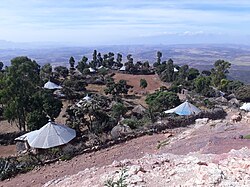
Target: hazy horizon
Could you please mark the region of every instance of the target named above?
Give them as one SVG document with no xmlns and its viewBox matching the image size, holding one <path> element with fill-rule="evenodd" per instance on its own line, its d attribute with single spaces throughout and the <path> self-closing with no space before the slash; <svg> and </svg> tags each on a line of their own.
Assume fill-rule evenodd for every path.
<svg viewBox="0 0 250 187">
<path fill-rule="evenodd" d="M 122 45 L 135 45 L 144 44 L 148 45 L 165 44 L 202 44 L 206 43 L 211 44 L 217 43 L 244 44 L 250 44 L 249 38 L 250 34 L 250 2 L 245 0 L 234 1 L 230 0 L 223 1 L 221 0 L 199 1 L 195 0 L 191 2 L 187 0 L 174 1 L 166 0 L 141 0 L 135 1 L 129 0 L 122 2 L 118 2 L 114 0 L 98 0 L 86 1 L 76 0 L 72 1 L 68 0 L 28 0 L 24 1 L 18 0 L 2 0 L 0 6 L 0 22 L 1 26 L 0 31 L 0 40 L 16 42 L 46 42 L 75 45 L 75 46 Z"/>
</svg>

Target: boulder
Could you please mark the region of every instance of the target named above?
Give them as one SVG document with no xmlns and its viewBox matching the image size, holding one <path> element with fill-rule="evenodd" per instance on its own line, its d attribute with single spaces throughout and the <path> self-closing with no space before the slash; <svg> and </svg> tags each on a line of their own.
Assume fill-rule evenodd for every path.
<svg viewBox="0 0 250 187">
<path fill-rule="evenodd" d="M 235 94 L 231 94 L 227 96 L 228 101 L 229 100 L 235 98 L 236 98 Z"/>
<path fill-rule="evenodd" d="M 207 124 L 209 120 L 209 118 L 199 118 L 195 120 L 195 123 L 198 124 Z"/>
<path fill-rule="evenodd" d="M 145 113 L 146 109 L 146 108 L 141 105 L 136 105 L 138 106 L 135 106 L 132 110 L 133 113 L 143 115 Z"/>
<path fill-rule="evenodd" d="M 221 96 L 219 98 L 218 96 L 215 100 L 215 101 L 223 103 L 227 103 L 228 101 L 225 97 Z"/>
<path fill-rule="evenodd" d="M 238 106 L 236 107 L 240 106 L 240 103 L 238 99 L 234 98 L 233 98 L 229 100 L 229 103 L 234 106 Z"/>
<path fill-rule="evenodd" d="M 131 128 L 127 125 L 123 124 L 119 124 L 115 126 L 111 131 L 111 135 L 113 139 L 116 139 L 127 134 L 132 132 Z"/>
</svg>

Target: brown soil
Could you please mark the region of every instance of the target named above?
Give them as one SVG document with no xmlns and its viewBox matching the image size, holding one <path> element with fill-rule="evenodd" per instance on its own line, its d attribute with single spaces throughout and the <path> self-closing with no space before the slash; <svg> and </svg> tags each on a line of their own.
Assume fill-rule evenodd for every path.
<svg viewBox="0 0 250 187">
<path fill-rule="evenodd" d="M 69 161 L 62 161 L 35 169 L 33 171 L 19 175 L 14 178 L 0 182 L 0 186 L 14 187 L 19 186 L 25 187 L 32 186 L 41 186 L 50 180 L 57 179 L 66 175 L 71 175 L 90 167 L 99 167 L 111 164 L 114 160 L 118 161 L 126 159 L 138 159 L 148 153 L 153 154 L 169 153 L 180 154 L 186 154 L 190 152 L 213 153 L 217 154 L 220 153 L 225 153 L 233 149 L 239 149 L 246 146 L 246 147 L 250 148 L 250 140 L 240 139 L 240 135 L 245 135 L 250 134 L 250 124 L 245 121 L 242 121 L 238 123 L 230 123 L 229 120 L 233 112 L 230 112 L 226 120 L 217 122 L 214 124 L 208 124 L 200 126 L 191 126 L 183 130 L 172 137 L 168 138 L 167 134 L 157 134 L 150 136 L 145 136 L 105 149 L 96 152 L 80 155 Z M 127 80 L 130 85 L 134 86 L 133 91 L 138 93 L 143 90 L 139 86 L 140 79 L 144 78 L 148 81 L 148 86 L 145 90 L 149 92 L 153 92 L 161 86 L 168 86 L 161 83 L 156 75 L 135 75 L 121 74 L 117 73 L 114 77 L 116 81 L 122 79 Z M 9 149 L 0 148 L 2 155 L 9 155 L 14 146 L 8 147 Z M 1 121 L 0 127 L 3 132 L 8 132 L 10 126 L 5 121 L 5 126 L 3 126 Z M 92 87 L 94 86 L 86 88 L 89 90 L 96 90 L 98 91 L 103 90 L 103 86 Z M 163 142 L 168 139 L 170 142 L 158 149 L 159 142 Z M 58 119 L 61 123 L 64 120 L 62 116 L 64 112 L 63 110 Z M 67 103 L 64 103 L 64 108 L 66 108 Z"/>
<path fill-rule="evenodd" d="M 18 127 L 14 124 L 11 125 L 7 120 L 4 120 L 0 121 L 0 133 L 8 133 L 15 132 L 19 131 Z"/>
<path fill-rule="evenodd" d="M 158 89 L 162 86 L 170 87 L 169 86 L 169 84 L 165 83 L 162 82 L 157 75 L 136 75 L 128 74 L 116 73 L 114 77 L 115 81 L 117 81 L 122 80 L 120 79 L 126 80 L 129 85 L 133 86 L 133 89 L 132 89 L 134 93 L 151 93 Z M 145 79 L 146 80 L 148 84 L 146 88 L 144 89 L 140 88 L 140 81 L 141 79 Z"/>
<path fill-rule="evenodd" d="M 63 103 L 63 107 L 59 115 L 56 119 L 55 121 L 58 123 L 63 124 L 67 123 L 66 122 L 66 117 L 62 117 L 66 114 L 66 110 L 69 104 L 69 101 L 65 100 L 67 101 L 63 100 L 62 103 Z"/>
<path fill-rule="evenodd" d="M 146 94 L 148 93 L 152 93 L 156 90 L 163 86 L 169 87 L 171 85 L 170 84 L 162 82 L 157 75 L 134 75 L 130 74 L 116 73 L 114 77 L 113 77 L 116 83 L 117 82 L 122 79 L 127 81 L 127 85 L 128 84 L 134 87 L 129 91 L 128 96 L 135 95 L 135 98 L 130 99 L 128 98 L 123 98 L 127 101 L 130 101 L 136 104 L 140 104 L 146 107 L 147 107 L 146 102 L 145 104 Z M 98 93 L 104 94 L 105 85 L 101 85 L 89 84 L 86 88 L 88 91 Z M 148 85 L 145 89 L 140 88 L 140 81 L 141 79 L 145 79 L 147 81 Z"/>
<path fill-rule="evenodd" d="M 93 92 L 101 94 L 104 94 L 105 95 L 104 89 L 107 87 L 104 85 L 99 85 L 91 84 L 87 84 L 89 85 L 85 88 L 90 92 Z"/>
<path fill-rule="evenodd" d="M 28 173 L 19 175 L 12 179 L 1 182 L 0 186 L 41 186 L 50 180 L 57 179 L 66 175 L 71 175 L 90 167 L 99 167 L 111 164 L 114 160 L 118 161 L 126 159 L 136 159 L 141 157 L 148 153 L 153 154 L 169 153 L 180 154 L 186 154 L 190 152 L 211 153 L 225 153 L 233 149 L 241 149 L 242 147 L 246 147 L 250 148 L 250 140 L 240 139 L 238 135 L 245 135 L 250 134 L 250 125 L 244 120 L 238 123 L 232 123 L 227 119 L 225 120 L 211 121 L 207 124 L 203 125 L 197 124 L 186 128 L 176 129 L 175 132 L 179 132 L 169 138 L 169 134 L 157 134 L 150 136 L 143 136 L 115 146 L 92 153 L 80 155 L 69 161 L 58 162 L 53 164 L 44 166 L 39 169 L 34 170 Z M 161 148 L 157 149 L 159 142 L 163 142 L 166 140 L 170 141 L 165 146 L 161 146 Z"/>
<path fill-rule="evenodd" d="M 150 136 L 144 136 L 112 147 L 95 152 L 78 156 L 69 161 L 64 161 L 58 162 L 54 164 L 44 166 L 39 169 L 36 169 L 28 173 L 19 175 L 14 178 L 0 182 L 0 186 L 4 186 L 13 187 L 20 186 L 25 187 L 32 186 L 41 186 L 47 182 L 53 179 L 62 177 L 66 175 L 70 175 L 75 174 L 82 170 L 86 168 L 95 167 L 100 167 L 109 164 L 111 164 L 114 160 L 121 161 L 119 160 L 140 158 L 147 153 L 158 153 L 157 147 L 158 141 L 163 141 L 167 137 L 163 134 L 158 135 Z"/>
<path fill-rule="evenodd" d="M 16 153 L 16 146 L 15 145 L 3 146 L 0 145 L 0 158 L 3 157 L 7 157 L 13 155 L 17 154 Z"/>
</svg>

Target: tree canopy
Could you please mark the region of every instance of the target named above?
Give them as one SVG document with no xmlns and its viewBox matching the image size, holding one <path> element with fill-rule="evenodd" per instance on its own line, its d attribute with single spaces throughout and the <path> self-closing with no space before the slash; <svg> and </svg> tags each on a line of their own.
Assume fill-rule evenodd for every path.
<svg viewBox="0 0 250 187">
<path fill-rule="evenodd" d="M 214 68 L 211 69 L 212 84 L 217 87 L 220 85 L 221 81 L 221 80 L 226 78 L 226 74 L 230 73 L 229 72 L 229 68 L 230 70 L 231 64 L 229 62 L 222 60 L 217 60 L 214 64 Z"/>
<path fill-rule="evenodd" d="M 147 79 L 140 79 L 140 87 L 144 89 L 146 88 L 148 84 L 146 80 Z"/>
<path fill-rule="evenodd" d="M 34 61 L 33 61 L 27 57 L 21 56 L 22 57 L 17 57 L 11 60 L 11 65 L 6 69 L 5 76 L 3 76 L 1 81 L 2 87 L 1 92 L 0 90 L 1 101 L 4 106 L 4 116 L 8 121 L 16 123 L 20 130 L 27 131 L 27 126 L 32 129 L 30 125 L 27 124 L 31 122 L 35 124 L 45 120 L 46 115 L 51 115 L 51 117 L 56 117 L 61 109 L 61 105 L 57 103 L 53 108 L 55 100 L 51 96 L 47 95 L 46 99 L 50 99 L 47 103 L 48 107 L 45 106 L 41 107 L 42 104 L 38 104 L 40 100 L 37 95 L 41 90 L 40 70 L 40 66 Z M 44 102 L 46 102 L 45 98 L 43 97 Z M 49 107 L 53 107 L 52 109 Z"/>
</svg>

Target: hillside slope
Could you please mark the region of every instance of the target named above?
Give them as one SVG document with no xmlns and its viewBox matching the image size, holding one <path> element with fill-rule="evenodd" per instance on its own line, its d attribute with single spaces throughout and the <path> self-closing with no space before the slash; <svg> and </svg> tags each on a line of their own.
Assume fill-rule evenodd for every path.
<svg viewBox="0 0 250 187">
<path fill-rule="evenodd" d="M 115 161 L 119 162 L 125 159 L 132 159 L 135 164 L 140 162 L 140 158 L 148 154 L 158 155 L 162 154 L 171 153 L 177 155 L 185 155 L 191 152 L 197 152 L 186 156 L 179 156 L 169 155 L 165 158 L 171 158 L 169 163 L 178 163 L 188 167 L 187 161 L 190 155 L 194 156 L 189 162 L 194 165 L 196 169 L 191 172 L 197 172 L 206 165 L 202 164 L 203 162 L 212 167 L 212 171 L 216 171 L 216 174 L 210 174 L 220 180 L 222 175 L 217 173 L 226 172 L 227 165 L 223 170 L 216 160 L 218 158 L 220 162 L 231 164 L 232 170 L 235 174 L 234 178 L 230 178 L 231 175 L 227 175 L 229 179 L 237 181 L 239 177 L 243 177 L 244 181 L 248 182 L 250 169 L 249 150 L 245 150 L 232 153 L 237 158 L 234 158 L 226 153 L 233 149 L 239 150 L 244 147 L 250 148 L 250 140 L 240 138 L 240 135 L 245 135 L 250 134 L 250 124 L 243 120 L 238 123 L 230 123 L 230 116 L 236 111 L 229 111 L 228 116 L 225 120 L 215 121 L 208 121 L 208 123 L 200 123 L 184 128 L 175 129 L 170 131 L 166 134 L 155 134 L 151 136 L 143 136 L 96 152 L 80 155 L 68 161 L 62 161 L 36 169 L 28 173 L 19 175 L 12 179 L 1 182 L 0 186 L 41 186 L 49 181 L 60 180 L 58 181 L 66 180 L 73 181 L 66 184 L 69 186 L 75 184 L 79 186 L 85 186 L 75 182 L 81 180 L 77 178 L 83 174 L 73 176 L 79 172 L 84 174 L 83 178 L 90 179 L 87 177 L 98 177 L 96 168 L 102 168 L 100 175 L 104 175 L 108 178 L 96 178 L 94 184 L 100 184 L 111 176 L 109 172 L 105 173 L 105 168 L 114 168 L 114 166 L 106 166 L 111 164 Z M 233 170 L 236 159 L 242 165 L 236 165 L 245 170 Z M 153 166 L 159 171 L 161 171 L 161 164 Z M 203 154 L 211 154 L 211 153 L 219 155 L 218 156 L 200 155 Z M 209 176 L 205 172 L 201 176 L 201 178 Z M 148 177 L 153 176 L 153 172 L 148 172 Z M 245 183 L 234 183 L 241 187 Z M 74 175 L 68 179 L 65 179 L 65 176 Z M 154 158 L 161 158 L 161 156 L 151 156 Z M 230 160 L 223 158 L 230 158 L 232 163 L 227 162 Z M 56 185 L 55 181 L 48 184 Z M 150 158 L 150 156 L 146 156 L 143 160 Z M 175 169 L 180 168 L 177 164 Z M 201 165 L 197 164 L 201 160 Z M 189 174 L 184 169 L 183 172 Z M 165 167 L 163 164 L 163 172 Z M 119 167 L 115 170 L 120 170 Z M 201 181 L 200 178 L 196 180 Z M 149 180 L 149 178 L 144 180 Z M 93 186 L 92 184 L 88 186 Z"/>
</svg>

